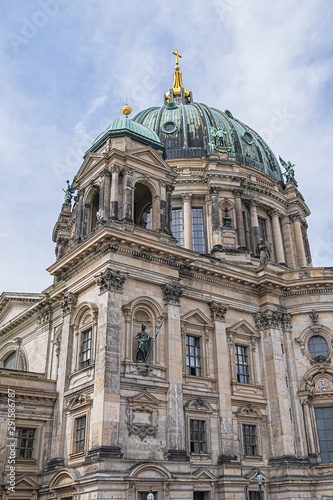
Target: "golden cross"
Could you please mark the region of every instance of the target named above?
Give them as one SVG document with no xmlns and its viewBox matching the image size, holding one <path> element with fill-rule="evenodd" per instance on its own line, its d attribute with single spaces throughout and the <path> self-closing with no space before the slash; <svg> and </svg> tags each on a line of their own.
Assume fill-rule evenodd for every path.
<svg viewBox="0 0 333 500">
<path fill-rule="evenodd" d="M 181 59 L 182 57 L 179 53 L 178 50 L 172 52 L 176 57 L 176 65 L 180 64 L 179 63 L 179 59 L 178 61 L 179 56 Z"/>
</svg>

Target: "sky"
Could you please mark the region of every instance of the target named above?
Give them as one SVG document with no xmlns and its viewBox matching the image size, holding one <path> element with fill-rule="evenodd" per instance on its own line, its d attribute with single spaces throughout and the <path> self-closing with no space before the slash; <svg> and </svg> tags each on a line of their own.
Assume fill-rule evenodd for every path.
<svg viewBox="0 0 333 500">
<path fill-rule="evenodd" d="M 52 231 L 61 209 L 67 179 L 71 180 L 81 165 L 83 155 L 96 137 L 119 115 L 126 99 L 133 109 L 132 117 L 143 108 L 163 105 L 163 95 L 172 85 L 175 49 L 183 56 L 180 62 L 184 86 L 193 92 L 194 100 L 222 110 L 229 109 L 233 115 L 257 131 L 268 142 L 275 154 L 294 164 L 298 185 L 312 213 L 308 219 L 310 243 L 314 266 L 333 266 L 332 188 L 333 184 L 332 150 L 333 122 L 333 2 L 329 0 L 209 0 L 121 0 L 13 0 L 0 3 L 0 150 L 0 291 L 40 292 L 53 282 L 46 269 L 55 259 Z"/>
</svg>

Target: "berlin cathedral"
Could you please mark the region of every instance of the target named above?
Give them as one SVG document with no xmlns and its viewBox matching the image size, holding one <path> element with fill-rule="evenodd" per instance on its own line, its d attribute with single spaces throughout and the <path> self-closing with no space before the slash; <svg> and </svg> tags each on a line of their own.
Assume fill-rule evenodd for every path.
<svg viewBox="0 0 333 500">
<path fill-rule="evenodd" d="M 52 235 L 57 256 L 48 269 L 51 285 L 40 293 L 2 293 L 0 300 L 0 500 L 333 500 L 333 269 L 312 267 L 306 220 L 310 211 L 296 183 L 294 166 L 290 161 L 278 160 L 264 139 L 229 110 L 223 111 L 195 101 L 191 91 L 184 87 L 177 50 L 173 84 L 163 97 L 162 106 L 147 108 L 131 118 L 131 107 L 126 104 L 116 120 L 93 141 L 67 190 Z"/>
</svg>

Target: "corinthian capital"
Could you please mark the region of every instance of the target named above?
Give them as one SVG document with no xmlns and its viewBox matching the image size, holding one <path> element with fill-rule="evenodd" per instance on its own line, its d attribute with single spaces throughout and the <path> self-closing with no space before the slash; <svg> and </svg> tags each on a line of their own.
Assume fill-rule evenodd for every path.
<svg viewBox="0 0 333 500">
<path fill-rule="evenodd" d="M 210 308 L 211 314 L 213 320 L 217 320 L 224 321 L 225 319 L 225 315 L 228 309 L 228 306 L 217 302 L 213 300 L 210 304 Z"/>
<path fill-rule="evenodd" d="M 241 189 L 234 189 L 233 192 L 234 197 L 237 198 L 241 198 L 243 194 L 243 190 Z"/>
<path fill-rule="evenodd" d="M 209 190 L 210 197 L 212 198 L 214 196 L 218 196 L 218 192 L 220 191 L 220 188 L 216 186 L 211 186 Z"/>
<path fill-rule="evenodd" d="M 181 196 L 183 203 L 186 202 L 191 202 L 192 196 L 192 194 L 190 193 L 184 193 L 182 194 L 181 195 Z"/>
<path fill-rule="evenodd" d="M 183 293 L 183 287 L 181 287 L 179 283 L 173 283 L 171 284 L 166 284 L 162 286 L 163 297 L 166 304 L 171 304 L 180 305 L 180 300 L 181 296 Z"/>
<path fill-rule="evenodd" d="M 100 288 L 100 293 L 107 291 L 123 291 L 123 286 L 127 278 L 127 274 L 123 274 L 118 271 L 113 270 L 112 268 L 108 267 L 105 271 L 101 272 L 99 276 L 95 276 L 95 280 L 97 284 Z"/>
<path fill-rule="evenodd" d="M 282 215 L 280 211 L 276 209 L 270 209 L 272 210 L 268 210 L 268 215 L 273 218 L 277 218 L 281 216 Z"/>
</svg>

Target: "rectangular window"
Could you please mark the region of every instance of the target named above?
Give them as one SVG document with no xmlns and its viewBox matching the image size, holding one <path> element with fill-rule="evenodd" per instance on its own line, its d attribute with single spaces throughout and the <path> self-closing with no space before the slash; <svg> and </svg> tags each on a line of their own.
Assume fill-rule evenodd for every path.
<svg viewBox="0 0 333 500">
<path fill-rule="evenodd" d="M 16 458 L 21 459 L 31 459 L 33 454 L 34 443 L 35 435 L 35 429 L 27 428 L 23 428 L 17 427 L 16 430 L 17 445 L 16 446 Z"/>
<path fill-rule="evenodd" d="M 260 238 L 264 240 L 264 241 L 268 241 L 267 232 L 266 220 L 262 218 L 258 217 L 259 231 Z"/>
<path fill-rule="evenodd" d="M 181 208 L 179 209 L 173 209 L 172 212 L 172 231 L 173 235 L 178 241 L 177 246 L 183 246 L 183 212 Z"/>
<path fill-rule="evenodd" d="M 82 333 L 82 341 L 81 362 L 81 368 L 83 368 L 89 366 L 91 361 L 91 348 L 92 334 L 92 330 L 90 329 L 83 332 Z"/>
<path fill-rule="evenodd" d="M 75 452 L 78 453 L 84 450 L 85 446 L 86 424 L 86 416 L 82 416 L 82 417 L 76 419 L 75 422 Z"/>
<path fill-rule="evenodd" d="M 200 339 L 201 338 L 187 335 L 186 338 L 186 374 L 196 376 L 201 376 L 201 368 L 200 345 Z"/>
<path fill-rule="evenodd" d="M 260 492 L 258 491 L 249 491 L 249 500 L 261 500 L 260 496 Z"/>
<path fill-rule="evenodd" d="M 190 420 L 190 449 L 191 453 L 205 453 L 206 451 L 205 421 L 197 420 Z"/>
<path fill-rule="evenodd" d="M 257 456 L 257 443 L 256 426 L 252 425 L 242 425 L 243 437 L 244 456 Z"/>
<path fill-rule="evenodd" d="M 236 345 L 235 346 L 236 367 L 237 377 L 237 381 L 241 383 L 246 383 L 246 384 L 250 383 L 249 374 L 248 360 L 247 351 L 247 347 Z"/>
<path fill-rule="evenodd" d="M 204 231 L 203 216 L 203 208 L 192 208 L 192 232 L 193 246 L 193 250 L 197 252 L 204 253 L 205 251 Z"/>
<path fill-rule="evenodd" d="M 321 408 L 315 408 L 315 415 L 320 449 L 321 459 L 321 463 L 333 463 L 333 407 L 325 407 Z"/>
</svg>

